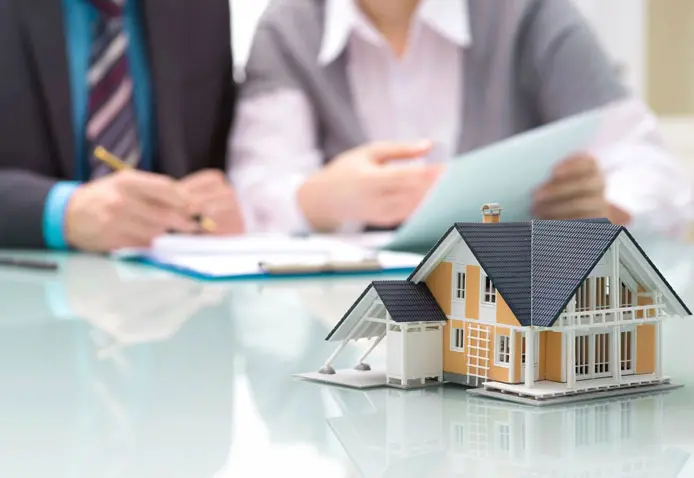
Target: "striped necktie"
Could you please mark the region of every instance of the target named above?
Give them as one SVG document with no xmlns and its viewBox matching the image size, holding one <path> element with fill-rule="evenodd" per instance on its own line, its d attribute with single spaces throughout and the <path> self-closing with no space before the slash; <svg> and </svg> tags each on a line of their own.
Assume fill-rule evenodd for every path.
<svg viewBox="0 0 694 478">
<path fill-rule="evenodd" d="M 133 97 L 133 83 L 129 70 L 127 58 L 128 37 L 124 27 L 122 13 L 126 0 L 90 0 L 98 11 L 98 19 L 95 23 L 88 75 L 89 98 L 86 131 L 86 139 L 89 147 L 92 178 L 103 176 L 111 171 L 94 157 L 93 152 L 96 147 L 101 146 L 134 167 L 138 165 L 141 155 Z"/>
</svg>

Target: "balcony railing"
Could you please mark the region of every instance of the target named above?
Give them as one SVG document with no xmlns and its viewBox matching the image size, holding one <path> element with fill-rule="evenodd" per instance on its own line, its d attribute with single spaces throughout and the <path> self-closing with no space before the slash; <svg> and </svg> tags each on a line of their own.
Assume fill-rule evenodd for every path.
<svg viewBox="0 0 694 478">
<path fill-rule="evenodd" d="M 559 324 L 563 326 L 580 325 L 588 325 L 611 324 L 618 322 L 636 323 L 640 321 L 651 321 L 656 320 L 665 316 L 665 304 L 653 304 L 640 306 L 626 307 L 611 309 L 604 309 L 577 311 L 570 313 L 565 311 L 560 317 Z"/>
</svg>

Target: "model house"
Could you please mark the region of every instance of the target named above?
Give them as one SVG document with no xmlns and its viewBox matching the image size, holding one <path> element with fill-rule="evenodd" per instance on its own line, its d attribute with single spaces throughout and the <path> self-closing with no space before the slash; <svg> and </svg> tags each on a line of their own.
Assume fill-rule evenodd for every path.
<svg viewBox="0 0 694 478">
<path fill-rule="evenodd" d="M 642 387 L 668 387 L 669 381 L 662 369 L 661 326 L 664 318 L 690 316 L 690 311 L 628 231 L 605 220 L 538 220 L 521 223 L 503 223 L 500 206 L 493 204 L 482 207 L 482 223 L 457 223 L 442 237 L 407 280 L 376 281 L 368 286 L 326 339 L 340 344 L 315 379 L 339 383 L 341 371 L 336 372 L 331 362 L 349 342 L 365 339 L 372 340 L 356 370 L 370 374 L 371 385 L 383 384 L 407 389 L 445 382 L 480 387 L 480 392 L 526 400 L 542 400 L 603 391 L 623 393 Z M 387 351 L 385 371 L 371 371 L 363 360 L 385 338 Z"/>
</svg>

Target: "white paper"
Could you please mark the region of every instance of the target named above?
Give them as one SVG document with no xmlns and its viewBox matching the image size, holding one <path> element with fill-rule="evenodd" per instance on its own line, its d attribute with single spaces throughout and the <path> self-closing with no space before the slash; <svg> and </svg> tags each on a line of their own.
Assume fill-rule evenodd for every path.
<svg viewBox="0 0 694 478">
<path fill-rule="evenodd" d="M 327 236 L 293 237 L 274 235 L 250 235 L 234 237 L 219 237 L 179 235 L 167 235 L 157 239 L 150 250 L 131 249 L 115 251 L 114 256 L 118 258 L 133 258 L 142 257 L 173 267 L 209 277 L 230 277 L 263 275 L 261 264 L 268 266 L 323 266 L 332 263 L 359 263 L 377 258 L 384 270 L 409 269 L 416 267 L 422 259 L 422 255 L 382 251 L 357 245 L 360 241 Z"/>
<path fill-rule="evenodd" d="M 572 154 L 589 149 L 595 144 L 596 138 L 603 137 L 606 126 L 619 120 L 620 116 L 625 114 L 623 106 L 618 105 L 604 109 L 587 112 L 510 138 L 500 142 L 464 155 L 450 162 L 442 176 L 418 208 L 397 232 L 393 239 L 386 247 L 398 250 L 425 250 L 433 246 L 447 230 L 457 222 L 481 222 L 481 206 L 487 203 L 498 203 L 503 207 L 503 219 L 509 222 L 530 220 L 531 192 L 550 176 L 552 167 Z"/>
</svg>

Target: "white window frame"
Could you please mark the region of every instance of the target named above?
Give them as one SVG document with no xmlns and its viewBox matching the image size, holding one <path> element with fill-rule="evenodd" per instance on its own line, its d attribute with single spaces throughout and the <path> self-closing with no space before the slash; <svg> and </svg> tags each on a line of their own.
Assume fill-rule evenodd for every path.
<svg viewBox="0 0 694 478">
<path fill-rule="evenodd" d="M 575 376 L 578 381 L 611 377 L 614 375 L 613 364 L 611 359 L 613 351 L 613 331 L 610 329 L 598 329 L 574 335 L 576 343 L 574 349 L 577 356 L 585 352 L 585 348 L 578 346 L 587 340 L 587 364 L 583 361 L 579 361 L 577 357 L 574 358 Z M 604 361 L 598 362 L 596 359 L 596 347 L 599 345 L 604 345 L 605 354 Z M 635 354 L 635 348 L 632 348 L 632 361 L 634 360 Z M 587 368 L 587 373 L 578 373 Z M 599 335 L 601 340 L 596 340 Z M 619 365 L 621 368 L 621 356 Z"/>
<path fill-rule="evenodd" d="M 452 285 L 452 300 L 458 302 L 464 302 L 466 297 L 466 266 L 461 266 L 459 267 L 454 267 Z M 459 281 L 462 277 L 462 287 L 459 287 Z M 462 297 L 459 297 L 459 293 L 462 293 Z"/>
<path fill-rule="evenodd" d="M 482 305 L 489 307 L 493 307 L 497 305 L 497 290 L 492 280 L 485 274 L 481 274 L 481 284 L 480 297 Z M 490 292 L 487 292 L 487 280 L 490 284 Z"/>
<path fill-rule="evenodd" d="M 451 321 L 450 332 L 450 350 L 454 352 L 465 352 L 465 329 L 461 328 L 453 327 L 452 323 Z M 457 342 L 458 333 L 460 333 L 460 341 L 461 345 L 458 347 Z"/>
<path fill-rule="evenodd" d="M 495 338 L 494 361 L 496 366 L 510 368 L 511 358 L 510 345 L 511 347 L 510 337 L 509 335 L 497 334 Z M 502 360 L 504 357 L 507 361 Z M 505 349 L 503 348 L 505 343 Z"/>
<path fill-rule="evenodd" d="M 622 376 L 627 375 L 634 375 L 636 372 L 636 338 L 637 330 L 635 326 L 630 326 L 620 328 L 620 352 L 623 351 L 625 344 L 625 334 L 631 334 L 630 339 L 630 344 L 631 356 L 629 360 L 631 367 L 626 370 L 623 367 L 625 361 L 620 353 L 619 360 L 620 372 Z"/>
</svg>

